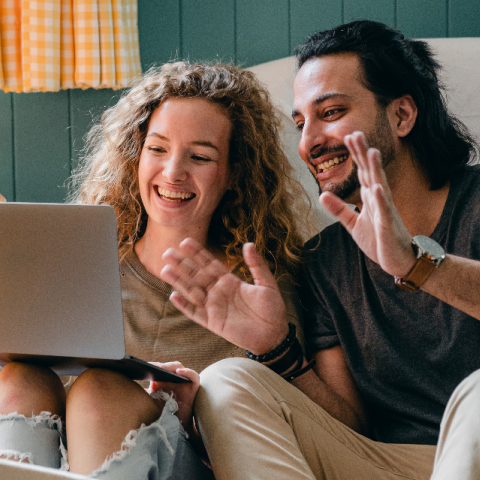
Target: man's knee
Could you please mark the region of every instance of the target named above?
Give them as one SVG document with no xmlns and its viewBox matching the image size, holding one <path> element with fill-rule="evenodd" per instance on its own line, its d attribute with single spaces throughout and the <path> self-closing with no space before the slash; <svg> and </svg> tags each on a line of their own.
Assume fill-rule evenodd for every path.
<svg viewBox="0 0 480 480">
<path fill-rule="evenodd" d="M 277 375 L 265 366 L 249 359 L 236 357 L 222 360 L 206 368 L 200 375 L 200 387 L 195 404 L 195 410 L 197 414 L 204 410 L 217 411 L 219 416 L 228 415 L 231 407 L 239 403 L 248 403 L 255 402 L 258 397 L 265 394 L 265 386 L 269 383 L 269 378 Z"/>
<path fill-rule="evenodd" d="M 0 373 L 0 414 L 6 414 L 15 411 L 26 416 L 38 415 L 43 411 L 47 411 L 62 416 L 64 415 L 66 394 L 62 383 L 58 376 L 49 368 L 22 363 L 12 362 L 3 367 Z"/>
<path fill-rule="evenodd" d="M 462 381 L 457 387 L 453 393 L 452 398 L 456 403 L 461 403 L 463 405 L 477 409 L 480 405 L 480 370 L 476 370 Z"/>
</svg>

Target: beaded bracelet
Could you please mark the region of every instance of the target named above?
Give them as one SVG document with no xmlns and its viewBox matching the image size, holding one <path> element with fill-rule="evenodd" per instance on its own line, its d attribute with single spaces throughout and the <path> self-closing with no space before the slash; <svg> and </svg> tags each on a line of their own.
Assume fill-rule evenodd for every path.
<svg viewBox="0 0 480 480">
<path fill-rule="evenodd" d="M 251 359 L 261 363 L 267 362 L 272 360 L 278 357 L 284 353 L 292 344 L 296 338 L 296 328 L 293 323 L 289 322 L 288 324 L 289 328 L 289 332 L 287 336 L 282 343 L 273 350 L 269 352 L 262 355 L 255 355 L 247 349 L 246 351 L 246 356 Z"/>
<path fill-rule="evenodd" d="M 295 370 L 301 367 L 303 363 L 304 357 L 303 351 L 297 338 L 296 337 L 294 341 L 288 350 L 277 360 L 270 364 L 265 365 L 276 373 L 283 376 L 282 374 L 292 369 L 293 368 Z"/>
</svg>

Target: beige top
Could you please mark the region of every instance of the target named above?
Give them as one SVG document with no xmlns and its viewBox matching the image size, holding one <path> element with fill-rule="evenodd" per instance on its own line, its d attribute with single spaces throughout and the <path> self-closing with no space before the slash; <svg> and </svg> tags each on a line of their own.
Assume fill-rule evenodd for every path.
<svg viewBox="0 0 480 480">
<path fill-rule="evenodd" d="M 164 362 L 178 360 L 186 367 L 201 371 L 209 365 L 222 359 L 235 356 L 244 357 L 246 351 L 230 343 L 189 319 L 174 307 L 169 298 L 172 291 L 172 287 L 148 271 L 139 260 L 132 250 L 120 264 L 121 275 L 124 324 L 125 330 L 126 353 L 146 361 Z M 304 344 L 303 334 L 299 326 L 300 308 L 294 286 L 280 281 L 282 294 L 286 304 L 289 321 L 297 325 L 298 336 L 303 348 Z"/>
</svg>

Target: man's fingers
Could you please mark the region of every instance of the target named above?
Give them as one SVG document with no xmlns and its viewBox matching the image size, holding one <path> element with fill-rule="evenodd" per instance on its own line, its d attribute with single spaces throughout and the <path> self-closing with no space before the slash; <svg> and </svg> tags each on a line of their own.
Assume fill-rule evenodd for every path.
<svg viewBox="0 0 480 480">
<path fill-rule="evenodd" d="M 370 185 L 369 173 L 367 167 L 367 162 L 366 155 L 368 148 L 363 132 L 354 132 L 351 134 L 346 136 L 344 140 L 347 147 L 348 148 L 353 160 L 357 166 L 357 173 L 360 184 L 366 186 Z"/>
<path fill-rule="evenodd" d="M 387 180 L 385 172 L 382 165 L 381 153 L 376 149 L 369 149 L 368 155 L 369 167 L 372 172 L 372 178 L 373 184 L 377 184 L 381 185 L 383 190 L 386 197 L 389 201 L 393 202 L 390 189 Z"/>
<path fill-rule="evenodd" d="M 350 208 L 346 203 L 331 192 L 323 192 L 320 197 L 320 202 L 322 206 L 339 220 L 349 233 L 351 233 L 356 223 L 359 214 Z"/>
<path fill-rule="evenodd" d="M 247 243 L 243 245 L 243 253 L 244 259 L 253 277 L 255 285 L 267 287 L 275 287 L 276 283 L 274 278 L 263 258 L 258 254 L 253 243 Z"/>
</svg>

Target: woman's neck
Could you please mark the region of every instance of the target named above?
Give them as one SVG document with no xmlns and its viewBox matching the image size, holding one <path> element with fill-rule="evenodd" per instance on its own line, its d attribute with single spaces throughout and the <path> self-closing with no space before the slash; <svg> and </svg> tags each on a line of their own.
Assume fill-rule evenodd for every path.
<svg viewBox="0 0 480 480">
<path fill-rule="evenodd" d="M 137 241 L 134 247 L 135 252 L 140 261 L 148 271 L 158 277 L 161 271 L 166 264 L 162 257 L 165 251 L 169 248 L 178 248 L 181 241 L 188 237 L 195 238 L 203 247 L 207 246 L 208 229 L 189 229 L 188 232 L 181 229 L 164 227 L 158 228 L 151 224 L 147 224 L 146 232 L 141 239 Z"/>
</svg>

